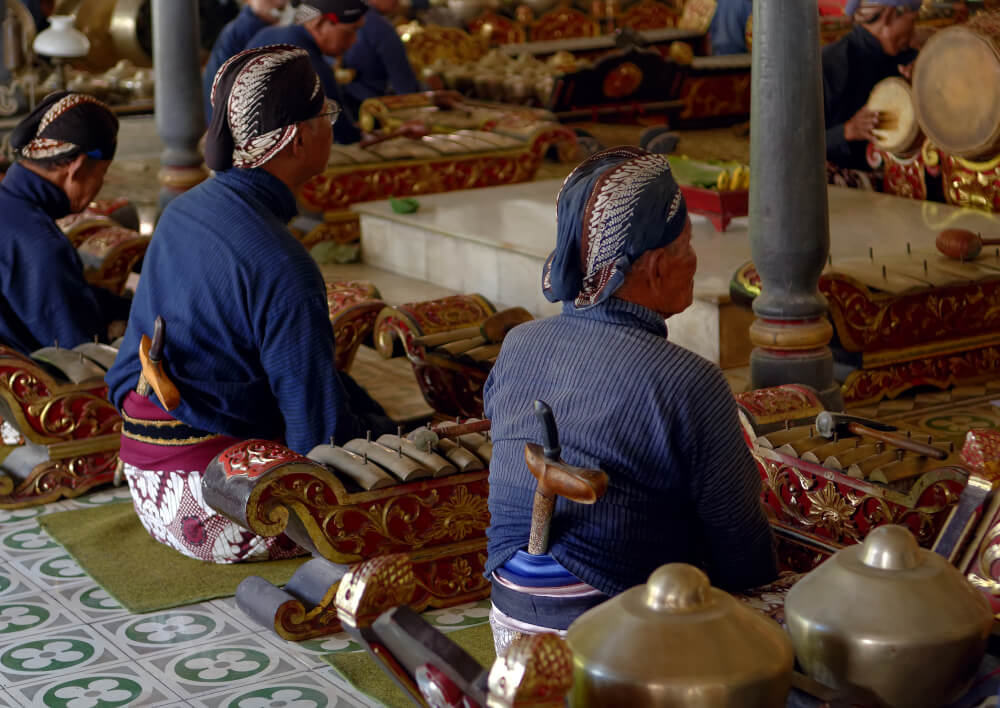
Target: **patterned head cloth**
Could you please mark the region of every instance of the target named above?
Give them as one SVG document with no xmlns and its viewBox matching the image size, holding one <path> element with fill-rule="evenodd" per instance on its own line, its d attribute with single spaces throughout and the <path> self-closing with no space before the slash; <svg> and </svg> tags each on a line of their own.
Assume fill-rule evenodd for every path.
<svg viewBox="0 0 1000 708">
<path fill-rule="evenodd" d="M 598 152 L 579 165 L 566 179 L 557 198 L 557 244 L 544 265 L 542 284 L 544 295 L 552 302 L 572 300 L 577 308 L 584 309 L 605 301 L 620 287 L 630 267 L 644 252 L 669 245 L 683 232 L 687 219 L 687 209 L 679 188 L 672 175 L 667 157 L 634 147 L 623 146 Z"/>
<path fill-rule="evenodd" d="M 221 66 L 214 79 L 211 97 L 213 113 L 205 144 L 206 165 L 217 172 L 234 167 L 249 169 L 260 167 L 282 150 L 297 134 L 297 123 L 316 117 L 324 107 L 325 97 L 306 50 L 289 45 L 273 45 L 244 51 L 231 58 Z"/>
<path fill-rule="evenodd" d="M 119 121 L 108 106 L 91 95 L 61 91 L 49 95 L 37 106 L 33 112 L 19 123 L 11 133 L 10 142 L 22 158 L 37 161 L 45 161 L 63 158 L 72 158 L 81 153 L 98 160 L 112 160 L 115 154 Z"/>
<path fill-rule="evenodd" d="M 295 19 L 296 24 L 304 24 L 317 17 L 323 17 L 331 22 L 349 24 L 353 23 L 360 19 L 369 8 L 363 0 L 306 0 L 296 8 Z"/>
<path fill-rule="evenodd" d="M 845 6 L 845 15 L 852 18 L 858 10 L 863 8 L 894 7 L 909 11 L 917 11 L 921 8 L 922 0 L 848 0 Z"/>
</svg>

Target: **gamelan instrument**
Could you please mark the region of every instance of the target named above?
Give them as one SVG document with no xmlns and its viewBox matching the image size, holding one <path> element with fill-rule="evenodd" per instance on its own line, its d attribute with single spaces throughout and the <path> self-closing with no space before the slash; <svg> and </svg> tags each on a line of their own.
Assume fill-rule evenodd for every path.
<svg viewBox="0 0 1000 708">
<path fill-rule="evenodd" d="M 973 17 L 968 23 L 943 29 L 929 39 L 917 58 L 913 74 L 913 95 L 916 114 L 925 134 L 940 149 L 953 156 L 970 159 L 983 159 L 995 156 L 1000 149 L 1000 15 L 994 12 L 982 12 Z"/>
<path fill-rule="evenodd" d="M 990 245 L 1000 245 L 1000 238 L 993 238 L 983 239 L 981 235 L 965 229 L 945 229 L 938 234 L 936 241 L 936 246 L 939 251 L 950 258 L 961 261 L 972 260 L 976 259 L 981 253 L 983 246 Z"/>
<path fill-rule="evenodd" d="M 878 119 L 874 142 L 877 147 L 890 153 L 901 156 L 911 155 L 917 151 L 923 141 L 923 136 L 915 113 L 910 85 L 904 79 L 897 77 L 890 77 L 879 82 L 872 91 L 866 106 L 878 114 Z"/>
<path fill-rule="evenodd" d="M 249 616 L 286 639 L 298 640 L 335 633 L 342 628 L 331 610 L 336 589 L 351 564 L 377 556 L 403 553 L 411 560 L 418 587 L 409 603 L 415 609 L 450 606 L 489 596 L 490 585 L 483 575 L 486 559 L 488 471 L 492 445 L 481 433 L 467 433 L 453 439 L 443 438 L 429 450 L 398 434 L 351 440 L 342 446 L 320 445 L 304 457 L 275 442 L 248 440 L 226 449 L 207 467 L 202 482 L 205 503 L 257 535 L 272 537 L 284 533 L 316 556 L 302 566 L 281 590 L 259 577 L 248 578 L 237 590 L 237 603 Z"/>
</svg>

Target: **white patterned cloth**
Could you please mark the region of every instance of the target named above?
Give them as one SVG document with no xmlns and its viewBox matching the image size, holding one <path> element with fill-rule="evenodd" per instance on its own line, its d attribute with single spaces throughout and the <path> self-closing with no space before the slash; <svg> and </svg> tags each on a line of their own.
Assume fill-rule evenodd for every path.
<svg viewBox="0 0 1000 708">
<path fill-rule="evenodd" d="M 12 425 L 5 420 L 1 420 L 0 423 L 0 439 L 4 445 L 13 446 L 21 445 L 23 443 L 23 439 L 19 431 Z"/>
<path fill-rule="evenodd" d="M 140 469 L 125 462 L 124 472 L 130 488 L 136 512 L 142 524 L 154 539 L 194 559 L 222 564 L 250 561 L 280 559 L 303 555 L 307 552 L 283 535 L 271 538 L 257 536 L 208 507 L 202 498 L 201 473 L 196 471 L 160 472 Z"/>
</svg>

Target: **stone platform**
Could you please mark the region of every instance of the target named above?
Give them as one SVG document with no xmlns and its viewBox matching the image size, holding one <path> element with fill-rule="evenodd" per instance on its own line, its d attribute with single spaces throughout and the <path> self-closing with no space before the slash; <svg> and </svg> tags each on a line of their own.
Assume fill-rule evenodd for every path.
<svg viewBox="0 0 1000 708">
<path fill-rule="evenodd" d="M 523 306 L 537 316 L 554 315 L 560 308 L 544 299 L 540 289 L 541 266 L 556 242 L 555 201 L 562 180 L 545 180 L 530 183 L 420 197 L 417 213 L 395 214 L 387 201 L 360 204 L 353 208 L 361 214 L 362 258 L 366 264 L 457 291 L 479 293 L 501 306 Z M 751 258 L 747 218 L 735 219 L 724 233 L 717 232 L 706 218 L 692 214 L 693 242 L 699 261 L 693 307 L 668 321 L 671 340 L 695 351 L 725 369 L 746 365 L 751 347 L 747 332 L 753 316 L 747 309 L 730 301 L 729 283 L 735 270 Z M 933 248 L 938 231 L 954 226 L 982 232 L 984 236 L 1000 234 L 1000 219 L 988 213 L 831 186 L 829 193 L 832 261 L 871 255 L 877 264 L 880 257 L 906 253 L 908 243 L 915 250 Z"/>
</svg>

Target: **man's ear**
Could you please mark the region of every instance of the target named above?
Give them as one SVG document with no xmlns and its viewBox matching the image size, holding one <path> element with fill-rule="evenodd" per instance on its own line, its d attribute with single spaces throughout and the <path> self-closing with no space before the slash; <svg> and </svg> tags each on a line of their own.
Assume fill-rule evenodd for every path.
<svg viewBox="0 0 1000 708">
<path fill-rule="evenodd" d="M 85 154 L 80 153 L 66 166 L 66 174 L 69 180 L 74 180 L 84 176 L 86 171 L 86 163 L 88 158 Z"/>
<path fill-rule="evenodd" d="M 307 120 L 298 125 L 295 135 L 291 141 L 292 153 L 297 157 L 304 154 L 306 141 L 304 131 L 313 129 L 312 128 Z"/>
</svg>

